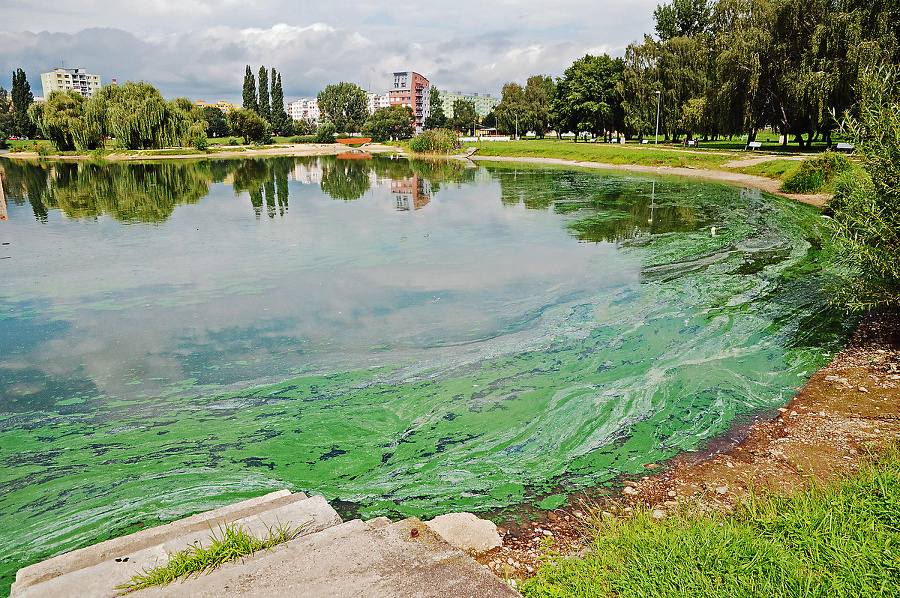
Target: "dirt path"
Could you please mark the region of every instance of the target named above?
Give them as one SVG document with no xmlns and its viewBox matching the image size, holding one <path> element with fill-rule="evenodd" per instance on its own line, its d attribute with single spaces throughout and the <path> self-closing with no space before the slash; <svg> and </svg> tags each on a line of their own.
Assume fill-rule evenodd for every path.
<svg viewBox="0 0 900 598">
<path fill-rule="evenodd" d="M 824 194 L 811 195 L 791 194 L 785 193 L 780 190 L 780 182 L 770 178 L 727 171 L 702 169 L 687 167 L 656 167 L 641 165 L 616 165 L 585 161 L 580 161 L 548 158 L 510 157 L 480 156 L 476 154 L 468 159 L 478 162 L 516 162 L 614 170 L 639 172 L 671 176 L 681 176 L 720 181 L 742 186 L 757 188 L 787 198 L 818 207 L 822 207 L 829 196 Z"/>
</svg>

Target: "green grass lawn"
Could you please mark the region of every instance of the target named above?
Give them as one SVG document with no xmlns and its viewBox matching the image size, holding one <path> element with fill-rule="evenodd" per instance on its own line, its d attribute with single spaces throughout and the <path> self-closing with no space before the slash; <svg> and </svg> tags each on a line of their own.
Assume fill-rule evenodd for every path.
<svg viewBox="0 0 900 598">
<path fill-rule="evenodd" d="M 734 515 L 706 514 L 684 506 L 679 514 L 658 522 L 646 513 L 619 519 L 598 519 L 589 554 L 581 560 L 551 556 L 535 577 L 525 583 L 521 593 L 527 598 L 600 597 L 639 598 L 774 596 L 848 598 L 868 596 L 900 596 L 900 450 L 895 443 L 876 460 L 864 461 L 856 474 L 834 483 L 805 490 L 788 497 L 768 495 L 738 509 Z"/>
</svg>

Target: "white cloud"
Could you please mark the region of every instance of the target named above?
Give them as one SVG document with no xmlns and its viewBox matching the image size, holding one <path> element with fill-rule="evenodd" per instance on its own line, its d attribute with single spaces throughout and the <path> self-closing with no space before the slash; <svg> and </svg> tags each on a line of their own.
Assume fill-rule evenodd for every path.
<svg viewBox="0 0 900 598">
<path fill-rule="evenodd" d="M 158 86 L 166 97 L 239 101 L 246 64 L 256 72 L 261 64 L 281 72 L 286 99 L 314 95 L 327 85 L 346 80 L 376 91 L 385 91 L 395 70 L 417 70 L 443 89 L 498 94 L 504 82 L 523 82 L 533 74 L 560 76 L 573 61 L 588 53 L 622 55 L 626 45 L 652 29 L 652 12 L 659 0 L 634 0 L 630 2 L 567 0 L 561 2 L 511 1 L 477 2 L 462 0 L 451 9 L 402 0 L 389 4 L 382 2 L 297 3 L 286 0 L 141 0 L 90 0 L 62 4 L 48 0 L 8 0 L 0 35 L 0 73 L 11 73 L 17 68 L 26 69 L 35 95 L 41 95 L 39 74 L 60 65 L 81 66 L 100 74 L 104 81 L 144 80 Z"/>
</svg>

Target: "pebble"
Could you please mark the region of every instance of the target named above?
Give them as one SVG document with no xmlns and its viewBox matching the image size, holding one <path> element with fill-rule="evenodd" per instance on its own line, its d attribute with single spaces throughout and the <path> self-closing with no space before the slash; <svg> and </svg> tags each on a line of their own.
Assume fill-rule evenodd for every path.
<svg viewBox="0 0 900 598">
<path fill-rule="evenodd" d="M 727 494 L 728 490 L 728 486 L 721 486 L 717 488 L 716 489 L 716 493 L 722 495 Z"/>
<path fill-rule="evenodd" d="M 622 490 L 623 494 L 632 495 L 636 495 L 640 492 L 637 489 L 631 486 L 627 486 Z"/>
<path fill-rule="evenodd" d="M 655 469 L 660 467 L 661 466 L 657 463 L 651 463 L 647 464 L 644 464 L 644 468 L 649 469 Z"/>
<path fill-rule="evenodd" d="M 667 493 L 669 497 L 676 497 L 677 495 L 676 491 L 672 490 L 671 490 Z"/>
<path fill-rule="evenodd" d="M 667 515 L 666 511 L 662 509 L 657 509 L 652 512 L 652 517 L 655 519 L 664 519 Z"/>
<path fill-rule="evenodd" d="M 860 392 L 865 393 L 869 393 L 868 389 L 866 387 L 860 386 L 859 385 L 858 389 Z"/>
</svg>

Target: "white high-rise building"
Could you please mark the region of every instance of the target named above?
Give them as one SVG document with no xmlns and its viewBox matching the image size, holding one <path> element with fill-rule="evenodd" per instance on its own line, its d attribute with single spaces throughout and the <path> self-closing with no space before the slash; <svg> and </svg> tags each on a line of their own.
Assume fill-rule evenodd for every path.
<svg viewBox="0 0 900 598">
<path fill-rule="evenodd" d="M 293 102 L 287 104 L 287 112 L 294 121 L 307 120 L 317 121 L 320 117 L 320 112 L 316 98 L 301 98 Z"/>
<path fill-rule="evenodd" d="M 65 92 L 69 90 L 75 90 L 86 98 L 91 98 L 95 92 L 99 91 L 101 87 L 100 75 L 86 73 L 84 68 L 67 69 L 59 67 L 50 72 L 41 74 L 41 80 L 44 97 L 47 98 L 52 91 L 60 91 Z"/>
</svg>

